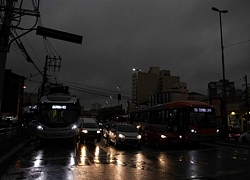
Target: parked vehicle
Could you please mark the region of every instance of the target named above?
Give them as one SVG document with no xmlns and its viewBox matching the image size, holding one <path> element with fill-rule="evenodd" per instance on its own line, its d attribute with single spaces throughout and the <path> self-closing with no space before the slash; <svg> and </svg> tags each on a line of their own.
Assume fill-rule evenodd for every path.
<svg viewBox="0 0 250 180">
<path fill-rule="evenodd" d="M 174 144 L 181 144 L 182 138 L 182 136 L 177 133 L 171 132 L 170 128 L 167 127 L 167 126 L 156 124 L 152 124 L 145 127 L 142 132 L 142 140 L 143 144 L 148 142 L 153 144 L 157 147 L 165 145 Z"/>
<path fill-rule="evenodd" d="M 238 142 L 243 143 L 250 143 L 250 131 L 248 131 L 243 133 L 242 133 L 238 139 Z"/>
<path fill-rule="evenodd" d="M 101 132 L 97 123 L 96 124 L 96 120 L 93 118 L 82 118 L 78 131 L 79 132 L 80 142 L 84 143 L 85 142 L 89 141 L 93 141 L 97 140 L 99 142 L 101 139 Z"/>
<path fill-rule="evenodd" d="M 135 146 L 139 148 L 141 147 L 141 136 L 138 132 L 136 127 L 134 125 L 130 124 L 114 124 L 109 132 L 108 140 L 113 143 L 115 147 L 117 147 L 121 145 L 124 145 Z"/>
<path fill-rule="evenodd" d="M 229 138 L 233 138 L 237 141 L 240 136 L 240 125 L 238 124 L 234 124 L 230 126 L 229 129 Z"/>
</svg>

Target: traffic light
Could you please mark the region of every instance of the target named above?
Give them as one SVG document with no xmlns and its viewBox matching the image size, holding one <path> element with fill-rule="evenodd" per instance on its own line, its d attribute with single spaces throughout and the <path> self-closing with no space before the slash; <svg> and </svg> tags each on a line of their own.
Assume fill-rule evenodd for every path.
<svg viewBox="0 0 250 180">
<path fill-rule="evenodd" d="M 121 100 L 121 94 L 118 94 L 118 100 Z"/>
</svg>

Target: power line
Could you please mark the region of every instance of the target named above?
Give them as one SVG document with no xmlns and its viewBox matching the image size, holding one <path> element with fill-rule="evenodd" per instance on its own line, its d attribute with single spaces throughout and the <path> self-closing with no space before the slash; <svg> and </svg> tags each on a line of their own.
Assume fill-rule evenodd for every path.
<svg viewBox="0 0 250 180">
<path fill-rule="evenodd" d="M 233 46 L 245 43 L 250 42 L 250 40 L 245 40 L 247 41 L 244 41 L 233 44 L 225 46 L 224 47 L 224 48 Z"/>
</svg>

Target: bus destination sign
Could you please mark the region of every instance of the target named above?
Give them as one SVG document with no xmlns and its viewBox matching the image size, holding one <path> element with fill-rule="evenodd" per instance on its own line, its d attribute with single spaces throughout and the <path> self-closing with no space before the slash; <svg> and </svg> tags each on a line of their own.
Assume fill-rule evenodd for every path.
<svg viewBox="0 0 250 180">
<path fill-rule="evenodd" d="M 212 109 L 210 108 L 194 108 L 194 112 L 201 112 L 205 113 L 208 112 L 212 112 Z"/>
</svg>

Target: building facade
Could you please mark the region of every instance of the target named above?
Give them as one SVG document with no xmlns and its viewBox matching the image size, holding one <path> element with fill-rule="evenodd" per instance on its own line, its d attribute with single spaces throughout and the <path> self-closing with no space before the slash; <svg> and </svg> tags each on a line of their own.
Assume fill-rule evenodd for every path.
<svg viewBox="0 0 250 180">
<path fill-rule="evenodd" d="M 208 96 L 211 98 L 215 98 L 222 97 L 223 87 L 223 80 L 218 81 L 220 82 L 210 82 L 208 85 Z M 235 97 L 236 94 L 234 93 L 236 92 L 235 89 L 234 82 L 229 82 L 229 80 L 225 80 L 225 89 L 226 87 L 225 91 L 226 97 Z"/>
<path fill-rule="evenodd" d="M 1 113 L 7 115 L 12 114 L 17 116 L 18 119 L 21 115 L 23 101 L 24 83 L 25 77 L 14 73 L 10 70 L 9 69 L 5 69 L 4 83 L 3 88 L 3 96 L 2 94 L 3 99 L 1 109 Z"/>
<path fill-rule="evenodd" d="M 187 91 L 188 93 L 187 87 L 187 83 L 183 82 L 180 82 L 180 77 L 176 76 L 171 76 L 169 70 L 161 70 L 159 69 L 161 68 L 152 66 L 153 67 L 150 67 L 148 72 L 135 71 L 135 72 L 132 76 L 132 99 L 133 103 L 137 105 L 141 105 L 146 104 L 151 106 L 172 101 L 176 99 L 180 100 L 181 99 L 186 99 L 188 98 Z"/>
</svg>

